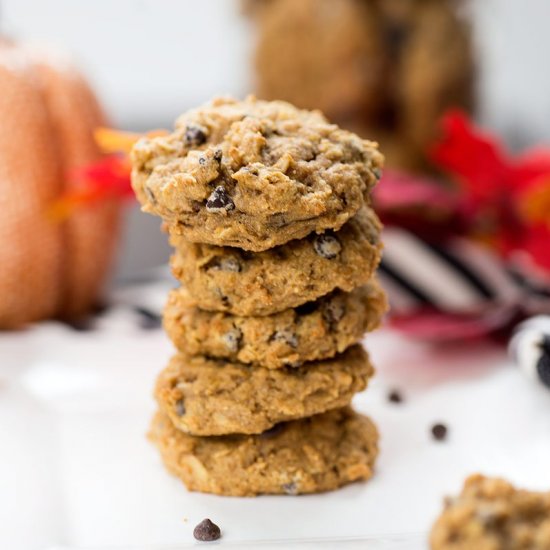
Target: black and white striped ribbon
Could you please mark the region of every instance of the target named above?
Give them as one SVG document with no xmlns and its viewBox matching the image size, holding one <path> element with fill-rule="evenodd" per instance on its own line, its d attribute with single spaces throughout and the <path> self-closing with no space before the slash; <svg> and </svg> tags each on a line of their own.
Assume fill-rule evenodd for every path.
<svg viewBox="0 0 550 550">
<path fill-rule="evenodd" d="M 482 309 L 488 304 L 521 308 L 524 313 L 531 314 L 546 312 L 550 313 L 550 287 L 529 280 L 517 271 L 513 271 L 492 253 L 473 242 L 460 238 L 450 240 L 444 246 L 430 244 L 406 230 L 395 227 L 384 228 L 383 240 L 385 245 L 383 258 L 379 273 L 380 278 L 388 293 L 393 312 L 407 314 L 423 306 L 430 306 L 443 312 L 456 313 L 470 313 Z"/>
</svg>

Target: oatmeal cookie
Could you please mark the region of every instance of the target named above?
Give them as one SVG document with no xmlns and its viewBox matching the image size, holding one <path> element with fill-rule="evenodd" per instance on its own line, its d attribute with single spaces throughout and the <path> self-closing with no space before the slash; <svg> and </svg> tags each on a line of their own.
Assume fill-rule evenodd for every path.
<svg viewBox="0 0 550 550">
<path fill-rule="evenodd" d="M 364 140 L 327 122 L 320 112 L 300 110 L 287 103 L 279 101 L 267 102 L 250 97 L 245 100 L 217 99 L 200 108 L 187 112 L 178 119 L 175 131 L 168 136 L 142 139 L 133 147 L 132 186 L 145 211 L 159 215 L 166 221 L 171 233 L 183 235 L 188 240 L 224 246 L 233 246 L 252 251 L 262 251 L 314 232 L 321 232 L 327 229 L 337 230 L 364 205 L 369 203 L 371 190 L 380 177 L 383 160 L 376 143 Z"/>
<path fill-rule="evenodd" d="M 177 428 L 190 434 L 203 436 L 237 433 L 250 434 L 263 432 L 280 422 L 309 416 L 349 404 L 354 394 L 364 389 L 374 370 L 365 351 L 358 344 L 333 359 L 307 363 L 300 367 L 286 367 L 278 369 L 270 369 L 198 356 L 192 357 L 181 354 L 174 356 L 168 366 L 158 377 L 155 395 L 162 411 L 167 414 Z"/>
<path fill-rule="evenodd" d="M 369 479 L 373 473 L 374 463 L 378 453 L 378 433 L 371 420 L 346 407 L 305 419 L 279 424 L 270 430 L 258 435 L 239 435 L 208 437 L 197 437 L 186 434 L 175 428 L 168 416 L 160 412 L 154 417 L 149 436 L 159 449 L 166 468 L 183 481 L 189 490 L 233 496 L 252 496 L 260 494 L 283 494 L 294 495 L 332 490 L 354 481 Z"/>
<path fill-rule="evenodd" d="M 238 316 L 221 312 L 208 312 L 195 307 L 185 287 L 172 291 L 164 311 L 164 326 L 167 333 L 179 350 L 189 355 L 203 355 L 259 365 L 266 368 L 280 368 L 286 366 L 298 366 L 305 362 L 326 359 L 334 356 L 360 340 L 365 332 L 373 330 L 379 326 L 387 307 L 385 295 L 377 281 L 371 283 L 347 293 L 338 290 L 313 302 L 269 316 L 253 317 Z"/>
<path fill-rule="evenodd" d="M 369 282 L 380 260 L 382 246 L 380 240 L 381 224 L 371 209 L 364 208 L 337 232 L 328 231 L 319 235 L 315 234 L 260 253 L 252 253 L 233 248 L 191 243 L 181 237 L 171 236 L 171 244 L 177 249 L 171 261 L 173 275 L 187 287 L 197 306 L 203 310 L 225 311 L 238 315 L 269 315 L 316 299 L 338 288 L 347 292 Z"/>
<path fill-rule="evenodd" d="M 433 528 L 431 535 L 431 549 L 436 550 L 550 550 L 550 493 L 537 493 L 516 489 L 505 480 L 487 478 L 478 474 L 470 477 L 466 480 L 462 493 L 456 498 L 447 500 L 445 509 Z"/>
</svg>

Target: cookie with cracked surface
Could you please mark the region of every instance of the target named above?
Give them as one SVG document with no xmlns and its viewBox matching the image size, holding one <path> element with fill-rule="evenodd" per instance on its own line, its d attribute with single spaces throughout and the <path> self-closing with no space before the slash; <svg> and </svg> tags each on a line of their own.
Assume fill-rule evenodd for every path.
<svg viewBox="0 0 550 550">
<path fill-rule="evenodd" d="M 381 224 L 372 210 L 364 208 L 337 232 L 326 232 L 320 235 L 312 234 L 303 239 L 295 240 L 264 252 L 252 253 L 233 248 L 191 243 L 181 237 L 171 236 L 171 243 L 176 249 L 171 261 L 173 275 L 186 286 L 199 308 L 214 311 L 225 311 L 238 315 L 268 315 L 312 301 L 338 288 L 347 292 L 369 282 L 380 260 L 382 247 L 380 240 Z"/>
<path fill-rule="evenodd" d="M 253 496 L 261 494 L 285 494 L 292 495 L 321 492 L 336 489 L 351 482 L 369 479 L 373 474 L 374 465 L 378 452 L 378 432 L 370 419 L 354 412 L 349 408 L 343 408 L 308 418 L 278 425 L 270 431 L 257 435 L 240 435 L 207 437 L 195 437 L 179 431 L 165 414 L 160 412 L 154 417 L 149 436 L 158 448 L 167 469 L 182 480 L 189 490 L 231 496 Z"/>
<path fill-rule="evenodd" d="M 193 305 L 193 301 L 184 287 L 171 291 L 164 313 L 164 328 L 178 349 L 187 354 L 223 358 L 244 363 L 251 363 L 267 368 L 280 368 L 286 366 L 298 366 L 307 361 L 321 360 L 334 356 L 360 340 L 365 333 L 378 327 L 387 308 L 386 297 L 378 282 L 374 280 L 369 284 L 347 293 L 338 290 L 315 301 L 268 316 L 238 316 L 221 312 L 212 312 L 201 310 Z"/>
<path fill-rule="evenodd" d="M 174 356 L 166 369 L 160 373 L 156 386 L 155 395 L 161 410 L 168 415 L 177 428 L 187 433 L 203 436 L 237 433 L 248 434 L 260 433 L 280 422 L 306 417 L 350 404 L 354 394 L 364 389 L 374 370 L 365 351 L 358 345 L 350 348 L 340 356 L 327 360 L 307 363 L 300 367 L 284 367 L 277 370 L 197 356 L 192 357 L 181 354 Z"/>
<path fill-rule="evenodd" d="M 447 499 L 445 509 L 433 527 L 430 540 L 432 550 L 497 550 L 506 548 L 512 550 L 550 550 L 550 493 L 536 493 L 517 489 L 504 480 L 487 478 L 477 473 L 467 479 L 461 494 L 456 499 Z"/>
<path fill-rule="evenodd" d="M 332 229 L 337 230 L 365 204 L 369 204 L 370 191 L 379 179 L 383 161 L 376 144 L 327 122 L 320 112 L 300 110 L 287 103 L 279 101 L 267 102 L 250 97 L 245 100 L 217 99 L 180 117 L 172 135 L 140 140 L 132 150 L 132 185 L 145 211 L 159 215 L 167 222 L 171 233 L 183 235 L 188 240 L 255 251 L 265 250 L 311 233 Z"/>
</svg>

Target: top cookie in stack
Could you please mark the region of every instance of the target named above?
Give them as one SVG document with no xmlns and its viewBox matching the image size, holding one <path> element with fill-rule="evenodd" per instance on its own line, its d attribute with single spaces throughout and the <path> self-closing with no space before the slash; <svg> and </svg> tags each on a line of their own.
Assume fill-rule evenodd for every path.
<svg viewBox="0 0 550 550">
<path fill-rule="evenodd" d="M 168 223 L 170 233 L 183 235 L 188 241 L 224 246 L 232 246 L 251 251 L 263 251 L 315 232 L 319 233 L 327 229 L 337 230 L 364 206 L 369 204 L 369 193 L 379 178 L 383 160 L 375 144 L 328 123 L 321 113 L 299 110 L 284 102 L 267 102 L 250 98 L 241 102 L 225 99 L 214 100 L 209 106 L 187 112 L 178 119 L 175 132 L 168 136 L 138 142 L 133 153 L 133 187 L 145 211 L 159 215 Z"/>
<path fill-rule="evenodd" d="M 152 433 L 166 464 L 192 489 L 225 494 L 294 493 L 331 489 L 353 480 L 370 478 L 377 449 L 376 430 L 371 422 L 346 408 L 355 393 L 364 389 L 374 370 L 359 343 L 364 333 L 378 327 L 386 307 L 385 297 L 373 275 L 381 257 L 380 224 L 370 205 L 370 191 L 379 178 L 383 159 L 375 144 L 328 123 L 320 113 L 299 110 L 284 102 L 266 102 L 250 98 L 241 102 L 222 98 L 181 116 L 171 136 L 141 140 L 133 150 L 133 186 L 146 211 L 162 216 L 175 250 L 171 266 L 182 287 L 171 292 L 164 314 L 164 326 L 179 351 L 158 378 L 155 394 L 161 411 L 154 419 Z M 253 461 L 262 472 L 250 472 L 250 455 L 271 456 L 271 460 Z M 228 484 L 223 472 L 232 471 L 239 483 Z M 314 433 L 317 425 L 330 425 L 325 435 Z M 345 444 L 347 430 L 353 428 L 354 438 Z"/>
</svg>

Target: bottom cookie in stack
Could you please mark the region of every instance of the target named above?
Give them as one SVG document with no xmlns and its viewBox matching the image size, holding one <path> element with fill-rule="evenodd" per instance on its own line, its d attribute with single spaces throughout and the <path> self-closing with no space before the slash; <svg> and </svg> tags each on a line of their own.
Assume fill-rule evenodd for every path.
<svg viewBox="0 0 550 550">
<path fill-rule="evenodd" d="M 279 424 L 269 430 L 258 435 L 233 435 L 202 437 L 193 436 L 176 429 L 166 414 L 158 412 L 154 418 L 149 436 L 158 448 L 167 468 L 184 482 L 189 490 L 233 496 L 252 496 L 260 494 L 296 494 L 322 492 L 332 490 L 354 481 L 369 479 L 372 475 L 374 462 L 378 453 L 378 433 L 371 420 L 345 407 L 307 418 Z"/>
</svg>

